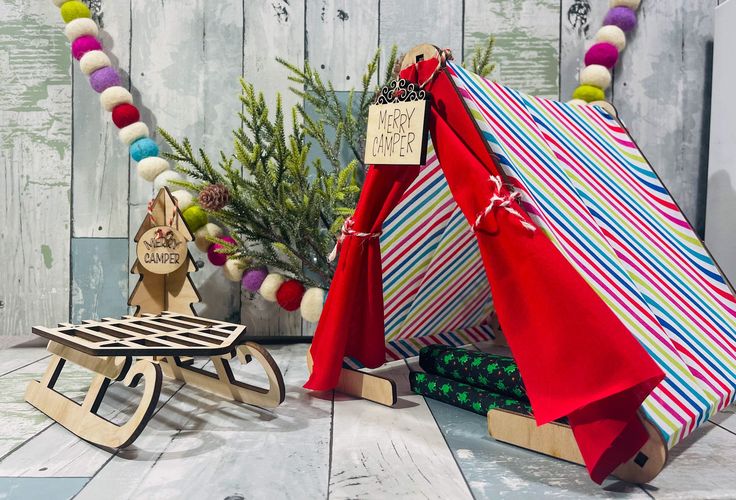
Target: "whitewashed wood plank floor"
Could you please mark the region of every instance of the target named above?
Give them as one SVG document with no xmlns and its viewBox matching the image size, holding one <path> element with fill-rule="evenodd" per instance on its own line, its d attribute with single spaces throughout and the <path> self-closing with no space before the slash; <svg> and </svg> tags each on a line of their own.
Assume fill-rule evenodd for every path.
<svg viewBox="0 0 736 500">
<path fill-rule="evenodd" d="M 412 394 L 408 388 L 408 371 L 416 368 L 416 359 L 392 364 L 381 370 L 398 381 L 399 404 L 394 409 L 330 393 L 316 395 L 300 388 L 306 378 L 305 344 L 268 347 L 284 373 L 288 400 L 273 412 L 228 402 L 177 382 L 165 381 L 156 415 L 133 446 L 114 455 L 80 440 L 23 401 L 26 382 L 40 376 L 48 360 L 44 348 L 16 348 L 0 350 L 0 499 L 67 499 L 190 498 L 205 499 L 436 498 L 440 499 L 489 498 L 655 498 L 659 499 L 736 498 L 736 416 L 733 407 L 719 414 L 671 452 L 668 467 L 649 485 L 641 487 L 610 479 L 601 487 L 590 482 L 583 468 L 490 440 L 483 417 Z M 138 392 L 113 383 L 100 411 L 107 418 L 123 420 L 137 402 Z M 83 394 L 90 376 L 79 368 L 65 371 L 60 387 L 78 399 Z M 256 382 L 265 381 L 253 363 L 244 367 L 233 365 L 235 372 Z"/>
</svg>

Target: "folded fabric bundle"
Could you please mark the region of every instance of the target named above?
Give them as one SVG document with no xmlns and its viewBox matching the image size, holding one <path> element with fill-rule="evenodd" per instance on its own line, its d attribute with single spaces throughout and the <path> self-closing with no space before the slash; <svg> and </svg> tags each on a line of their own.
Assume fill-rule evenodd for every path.
<svg viewBox="0 0 736 500">
<path fill-rule="evenodd" d="M 484 389 L 496 394 L 513 398 L 528 404 L 529 400 L 516 363 L 511 357 L 485 353 L 478 351 L 439 345 L 426 346 L 420 350 L 419 364 L 426 372 Z"/>
<path fill-rule="evenodd" d="M 484 389 L 476 387 L 444 377 L 429 373 L 411 371 L 409 376 L 412 392 L 485 416 L 490 409 L 504 409 L 518 413 L 531 415 L 531 407 L 528 401 L 523 401 Z"/>
</svg>

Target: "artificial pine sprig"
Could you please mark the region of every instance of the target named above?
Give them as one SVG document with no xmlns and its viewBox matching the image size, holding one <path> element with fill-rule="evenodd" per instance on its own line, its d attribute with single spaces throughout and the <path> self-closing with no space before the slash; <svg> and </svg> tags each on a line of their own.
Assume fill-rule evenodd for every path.
<svg viewBox="0 0 736 500">
<path fill-rule="evenodd" d="M 346 102 L 342 103 L 331 82 L 324 83 L 319 74 L 306 62 L 303 68 L 279 59 L 280 63 L 290 70 L 289 80 L 297 85 L 290 89 L 304 102 L 291 108 L 291 129 L 287 134 L 280 95 L 272 116 L 263 96 L 248 82 L 241 80 L 241 127 L 233 131 L 234 141 L 233 153 L 220 152 L 216 166 L 202 148 L 194 149 L 187 137 L 179 141 L 164 130 L 159 131 L 172 150 L 164 156 L 177 163 L 177 168 L 193 180 L 175 183 L 197 193 L 214 184 L 221 184 L 227 188 L 229 200 L 226 206 L 210 213 L 229 229 L 234 245 L 220 239 L 212 239 L 223 247 L 219 251 L 252 263 L 268 265 L 309 286 L 329 288 L 335 264 L 327 260 L 343 222 L 354 212 L 366 168 L 362 161 L 368 112 L 377 84 L 380 51 L 376 51 L 362 76 L 360 89 L 348 91 Z M 494 43 L 492 36 L 485 45 L 475 48 L 470 64 L 474 72 L 486 76 L 495 68 L 490 62 Z M 394 46 L 386 62 L 383 83 L 395 77 L 397 52 Z M 309 157 L 312 144 L 321 150 L 328 163 Z M 345 165 L 340 153 L 346 145 L 354 158 Z M 310 105 L 314 112 L 307 114 L 305 104 Z"/>
</svg>

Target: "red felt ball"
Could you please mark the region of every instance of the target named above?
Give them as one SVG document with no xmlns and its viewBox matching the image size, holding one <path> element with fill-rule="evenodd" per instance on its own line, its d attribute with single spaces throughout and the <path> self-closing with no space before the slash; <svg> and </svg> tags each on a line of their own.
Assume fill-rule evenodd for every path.
<svg viewBox="0 0 736 500">
<path fill-rule="evenodd" d="M 300 306 L 301 300 L 305 290 L 304 286 L 297 280 L 292 279 L 284 282 L 278 289 L 276 293 L 276 298 L 279 305 L 287 311 L 296 311 Z"/>
<path fill-rule="evenodd" d="M 123 128 L 140 120 L 140 114 L 138 110 L 134 105 L 127 103 L 123 103 L 116 106 L 112 111 L 112 119 L 115 125 L 119 128 Z"/>
</svg>

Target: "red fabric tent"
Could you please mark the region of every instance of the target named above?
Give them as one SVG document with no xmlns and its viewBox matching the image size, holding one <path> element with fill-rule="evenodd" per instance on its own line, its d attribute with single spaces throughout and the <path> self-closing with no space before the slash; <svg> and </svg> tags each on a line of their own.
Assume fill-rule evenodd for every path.
<svg viewBox="0 0 736 500">
<path fill-rule="evenodd" d="M 453 196 L 471 225 L 475 227 L 481 255 L 493 295 L 496 312 L 525 383 L 538 425 L 567 415 L 592 479 L 600 483 L 606 476 L 640 449 L 649 436 L 635 412 L 649 393 L 665 375 L 614 314 L 542 232 L 528 229 L 531 222 L 509 192 L 490 180 L 502 175 L 446 71 L 434 72 L 439 60 L 432 59 L 403 70 L 401 77 L 414 82 L 424 82 L 431 97 L 430 135 Z M 305 387 L 316 390 L 335 388 L 344 356 L 354 357 L 370 368 L 384 363 L 383 314 L 380 255 L 378 239 L 349 234 L 344 237 L 338 268 L 311 349 L 315 369 Z M 376 233 L 416 174 L 417 167 L 371 166 L 352 225 L 354 232 Z M 490 210 L 491 199 L 504 200 Z"/>
</svg>

